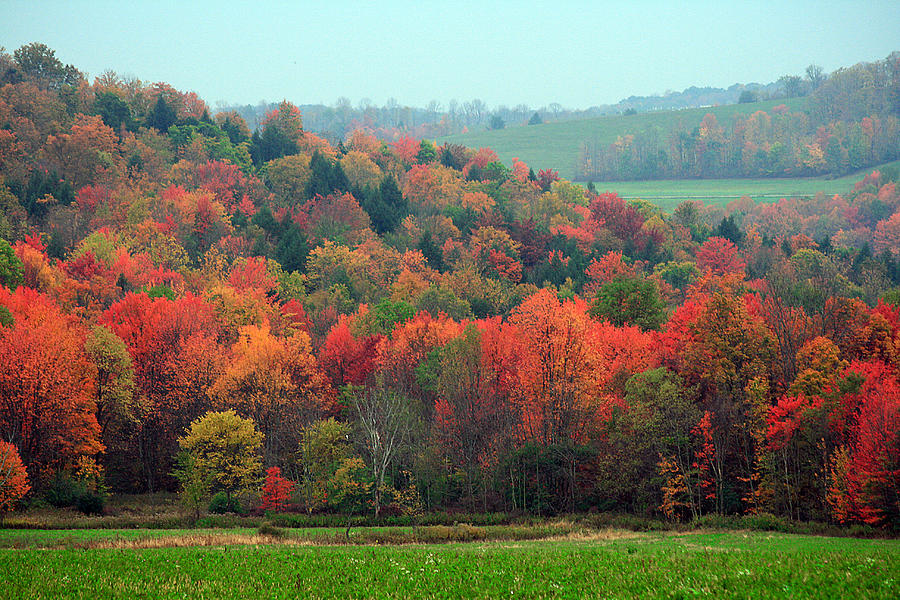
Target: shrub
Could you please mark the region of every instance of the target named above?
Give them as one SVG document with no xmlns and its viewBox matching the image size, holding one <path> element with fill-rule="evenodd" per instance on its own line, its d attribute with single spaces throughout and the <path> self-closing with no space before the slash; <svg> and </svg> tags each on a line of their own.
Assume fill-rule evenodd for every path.
<svg viewBox="0 0 900 600">
<path fill-rule="evenodd" d="M 223 514 L 230 513 L 243 514 L 243 510 L 237 498 L 228 495 L 223 492 L 219 492 L 212 497 L 208 511 L 215 514 Z"/>
<path fill-rule="evenodd" d="M 79 494 L 75 497 L 74 504 L 75 508 L 84 514 L 89 515 L 95 515 L 102 514 L 104 510 L 105 502 L 103 495 L 88 491 Z"/>
<path fill-rule="evenodd" d="M 258 527 L 258 534 L 263 535 L 280 538 L 285 536 L 286 533 L 285 530 L 272 524 L 271 522 L 265 521 Z"/>
<path fill-rule="evenodd" d="M 49 504 L 57 508 L 63 508 L 73 506 L 80 491 L 77 483 L 66 473 L 59 472 L 53 477 L 44 493 L 44 497 Z"/>
</svg>

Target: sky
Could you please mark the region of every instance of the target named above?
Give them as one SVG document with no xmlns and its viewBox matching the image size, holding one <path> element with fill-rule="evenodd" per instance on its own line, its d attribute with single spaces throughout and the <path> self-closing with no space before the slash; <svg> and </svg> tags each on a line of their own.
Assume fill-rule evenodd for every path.
<svg viewBox="0 0 900 600">
<path fill-rule="evenodd" d="M 811 62 L 828 72 L 860 62 L 879 60 L 900 47 L 900 5 L 897 0 L 833 1 L 655 1 L 581 2 L 405 1 L 345 2 L 341 0 L 280 2 L 168 1 L 0 0 L 0 44 L 9 52 L 28 42 L 41 41 L 56 51 L 57 58 L 94 77 L 108 69 L 149 82 L 164 81 L 183 91 L 195 91 L 212 106 L 290 100 L 296 104 L 331 103 L 344 96 L 357 106 L 364 98 L 379 106 L 394 97 L 401 105 L 423 106 L 435 99 L 444 109 L 453 98 L 461 103 L 478 97 L 491 107 L 524 104 L 536 108 L 556 102 L 569 109 L 614 103 L 631 95 L 648 95 L 695 86 L 727 87 L 735 83 L 769 83 L 786 74 L 801 75 Z"/>
</svg>

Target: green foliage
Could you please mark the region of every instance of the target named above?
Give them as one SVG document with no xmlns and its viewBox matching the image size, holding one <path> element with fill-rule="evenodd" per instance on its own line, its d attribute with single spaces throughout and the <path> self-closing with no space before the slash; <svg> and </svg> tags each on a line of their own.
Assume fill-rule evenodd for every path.
<svg viewBox="0 0 900 600">
<path fill-rule="evenodd" d="M 349 191 L 349 182 L 339 161 L 333 161 L 319 152 L 315 152 L 311 158 L 310 165 L 311 174 L 306 186 L 305 194 L 307 198 L 312 198 L 317 195 L 326 196 L 334 192 L 341 193 Z"/>
<path fill-rule="evenodd" d="M 90 515 L 103 514 L 106 498 L 106 491 L 104 486 L 78 477 L 68 471 L 60 470 L 52 478 L 43 493 L 44 499 L 51 505 L 58 508 L 74 507 L 83 514 Z"/>
<path fill-rule="evenodd" d="M 176 456 L 176 467 L 173 474 L 180 484 L 179 498 L 183 506 L 191 515 L 195 522 L 199 519 L 210 490 L 210 476 L 196 466 L 196 459 L 192 454 L 182 451 Z"/>
<path fill-rule="evenodd" d="M 45 500 L 54 507 L 61 508 L 73 506 L 79 493 L 79 487 L 76 481 L 72 478 L 70 473 L 61 470 L 56 472 L 45 489 L 43 495 Z"/>
<path fill-rule="evenodd" d="M 408 204 L 404 198 L 395 178 L 388 174 L 378 187 L 354 192 L 354 196 L 358 198 L 361 206 L 369 216 L 374 230 L 381 235 L 395 230 L 405 216 L 409 213 Z"/>
<path fill-rule="evenodd" d="M 16 256 L 10 244 L 4 239 L 0 237 L 0 284 L 14 290 L 23 283 L 24 279 L 22 262 Z"/>
<path fill-rule="evenodd" d="M 435 161 L 437 157 L 437 150 L 432 141 L 423 138 L 420 142 L 420 149 L 416 157 L 417 162 L 422 163 L 430 163 Z"/>
<path fill-rule="evenodd" d="M 98 515 L 103 513 L 105 505 L 105 500 L 104 496 L 98 493 L 85 491 L 76 497 L 74 505 L 77 510 L 86 515 Z"/>
<path fill-rule="evenodd" d="M 315 422 L 304 429 L 300 444 L 300 459 L 304 475 L 300 488 L 308 511 L 326 505 L 333 505 L 337 501 L 332 490 L 330 492 L 331 481 L 345 460 L 353 457 L 354 453 L 350 442 L 351 426 L 331 418 Z"/>
<path fill-rule="evenodd" d="M 738 99 L 738 104 L 744 104 L 753 103 L 757 102 L 758 97 L 757 93 L 751 90 L 743 90 Z"/>
<path fill-rule="evenodd" d="M 238 499 L 229 495 L 224 492 L 217 492 L 211 499 L 208 509 L 210 513 L 217 514 L 226 514 L 228 513 L 243 514 L 243 509 Z"/>
<path fill-rule="evenodd" d="M 620 277 L 603 284 L 590 308 L 590 314 L 595 317 L 606 320 L 619 327 L 626 325 L 635 325 L 644 330 L 657 330 L 665 320 L 665 305 L 659 296 L 656 284 L 652 280 Z"/>
<path fill-rule="evenodd" d="M 489 163 L 482 169 L 481 178 L 501 183 L 509 179 L 511 173 L 511 169 L 499 161 L 494 161 Z"/>
<path fill-rule="evenodd" d="M 176 296 L 174 290 L 169 286 L 165 284 L 156 284 L 141 291 L 147 294 L 151 298 L 165 298 L 171 301 L 174 301 Z"/>
<path fill-rule="evenodd" d="M 416 301 L 416 311 L 426 311 L 434 317 L 438 317 L 442 313 L 457 321 L 472 318 L 473 314 L 470 303 L 466 300 L 460 298 L 449 288 L 432 284 L 420 294 Z"/>
<path fill-rule="evenodd" d="M 287 225 L 279 241 L 275 251 L 275 258 L 281 264 L 283 269 L 288 272 L 301 272 L 305 271 L 307 258 L 309 253 L 309 244 L 306 236 L 297 225 L 292 222 Z"/>
<path fill-rule="evenodd" d="M 64 65 L 55 55 L 55 51 L 42 43 L 34 42 L 20 47 L 13 52 L 13 58 L 22 74 L 40 85 L 51 89 L 58 90 L 63 86 L 76 84 L 81 78 L 81 74 L 71 65 Z"/>
<path fill-rule="evenodd" d="M 103 92 L 96 95 L 94 102 L 94 112 L 100 116 L 105 124 L 118 133 L 123 125 L 128 129 L 132 129 L 134 126 L 130 108 L 126 102 L 113 92 Z"/>
<path fill-rule="evenodd" d="M 412 318 L 416 312 L 414 308 L 404 301 L 393 301 L 388 298 L 384 298 L 370 310 L 374 320 L 374 325 L 372 333 L 379 333 L 389 335 L 398 323 L 402 323 Z"/>
<path fill-rule="evenodd" d="M 156 103 L 148 114 L 145 123 L 148 128 L 154 128 L 161 132 L 167 132 L 170 127 L 174 125 L 177 119 L 176 111 L 166 101 L 163 94 L 161 93 L 157 95 Z"/>
<path fill-rule="evenodd" d="M 14 324 L 15 320 L 12 314 L 7 307 L 0 305 L 0 327 L 9 327 Z"/>
<path fill-rule="evenodd" d="M 369 510 L 372 493 L 372 485 L 370 472 L 361 458 L 357 457 L 344 458 L 327 482 L 328 504 L 342 513 L 352 515 L 365 513 Z"/>
<path fill-rule="evenodd" d="M 670 261 L 670 262 L 658 264 L 654 267 L 654 272 L 664 281 L 676 289 L 684 289 L 695 280 L 698 274 L 698 270 L 695 263 L 690 261 L 678 262 Z"/>
<path fill-rule="evenodd" d="M 424 256 L 429 266 L 436 270 L 442 270 L 444 266 L 443 263 L 443 254 L 441 249 L 434 241 L 430 231 L 426 231 L 422 236 L 418 243 L 417 248 Z"/>
</svg>

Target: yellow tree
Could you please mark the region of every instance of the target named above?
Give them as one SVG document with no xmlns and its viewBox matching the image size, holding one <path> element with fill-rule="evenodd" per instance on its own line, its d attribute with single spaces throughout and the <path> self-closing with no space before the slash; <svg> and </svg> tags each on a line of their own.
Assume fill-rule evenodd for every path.
<svg viewBox="0 0 900 600">
<path fill-rule="evenodd" d="M 226 406 L 257 422 L 265 436 L 264 460 L 267 467 L 279 463 L 278 458 L 293 452 L 296 448 L 303 428 L 330 410 L 334 404 L 331 389 L 313 354 L 308 334 L 300 329 L 290 336 L 282 338 L 272 335 L 267 323 L 261 326 L 250 325 L 241 328 L 239 338 L 233 346 L 231 362 L 210 392 Z"/>
<path fill-rule="evenodd" d="M 263 437 L 252 420 L 243 418 L 231 410 L 220 412 L 209 412 L 192 423 L 185 436 L 178 440 L 181 448 L 190 458 L 189 463 L 199 476 L 210 484 L 213 491 L 223 491 L 230 498 L 232 494 L 255 488 L 261 475 L 261 464 L 259 453 Z"/>
</svg>

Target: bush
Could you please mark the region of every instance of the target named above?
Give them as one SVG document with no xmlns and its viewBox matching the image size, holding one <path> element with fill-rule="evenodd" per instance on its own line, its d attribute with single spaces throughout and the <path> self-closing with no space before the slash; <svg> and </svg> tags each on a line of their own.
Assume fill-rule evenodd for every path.
<svg viewBox="0 0 900 600">
<path fill-rule="evenodd" d="M 258 534 L 267 536 L 280 538 L 285 536 L 286 533 L 285 530 L 272 524 L 271 522 L 266 521 L 259 525 Z"/>
<path fill-rule="evenodd" d="M 57 508 L 63 508 L 73 506 L 80 493 L 79 485 L 66 474 L 61 473 L 57 473 L 51 481 L 48 487 L 44 493 L 44 497 L 49 504 Z"/>
<path fill-rule="evenodd" d="M 236 497 L 230 497 L 222 491 L 213 496 L 208 509 L 210 513 L 219 514 L 234 513 L 239 514 L 243 514 L 243 510 L 240 503 Z"/>
<path fill-rule="evenodd" d="M 86 491 L 77 495 L 74 502 L 75 508 L 84 514 L 89 515 L 96 515 L 104 513 L 105 499 L 102 494 Z"/>
</svg>

